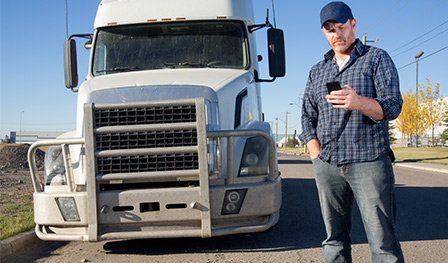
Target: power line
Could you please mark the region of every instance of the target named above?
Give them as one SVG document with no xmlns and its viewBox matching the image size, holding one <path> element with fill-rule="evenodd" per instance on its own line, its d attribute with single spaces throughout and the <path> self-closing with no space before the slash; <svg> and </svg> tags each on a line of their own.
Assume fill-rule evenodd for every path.
<svg viewBox="0 0 448 263">
<path fill-rule="evenodd" d="M 432 53 L 426 56 L 419 59 L 418 61 L 420 61 L 427 58 L 432 56 L 448 48 L 448 46 L 447 46 L 443 47 L 443 48 Z M 416 63 L 416 61 L 415 61 L 411 63 L 410 63 L 399 68 L 397 69 L 400 70 L 409 66 Z"/>
<path fill-rule="evenodd" d="M 398 0 L 393 6 L 386 11 L 375 21 L 367 26 L 368 27 L 366 28 L 370 30 L 378 26 L 391 16 L 396 13 L 402 8 L 408 4 L 410 0 L 408 0 L 405 4 L 400 7 L 394 12 L 385 18 L 383 20 L 382 17 L 383 17 L 397 5 L 402 0 Z M 376 21 L 376 25 L 375 23 Z"/>
<path fill-rule="evenodd" d="M 393 55 L 393 57 L 395 57 L 407 52 L 427 42 L 428 42 L 433 39 L 439 36 L 443 33 L 447 31 L 448 31 L 448 29 L 447 29 L 443 31 L 439 34 L 429 39 L 414 46 L 396 55 Z"/>
<path fill-rule="evenodd" d="M 445 24 L 448 23 L 448 20 L 447 20 L 441 24 L 437 26 L 431 30 L 422 35 L 407 43 L 398 48 L 395 49 L 390 52 L 390 54 L 394 53 L 394 52 L 399 50 L 416 41 L 432 32 Z M 446 31 L 446 30 L 442 32 L 442 33 Z"/>
<path fill-rule="evenodd" d="M 397 28 L 393 31 L 391 31 L 385 35 L 387 36 L 393 33 L 394 33 L 399 30 L 406 26 L 417 19 L 423 16 L 438 5 L 445 0 L 440 0 L 440 1 L 430 8 L 414 18 L 410 20 L 406 23 L 401 26 L 402 27 Z M 385 38 L 383 37 L 385 36 L 381 37 L 379 38 Z"/>
</svg>

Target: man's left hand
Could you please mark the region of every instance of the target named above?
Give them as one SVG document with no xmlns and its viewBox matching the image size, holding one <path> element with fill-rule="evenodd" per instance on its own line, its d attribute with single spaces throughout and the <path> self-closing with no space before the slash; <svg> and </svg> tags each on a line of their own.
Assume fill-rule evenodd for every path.
<svg viewBox="0 0 448 263">
<path fill-rule="evenodd" d="M 335 108 L 339 108 L 347 110 L 355 110 L 359 108 L 359 104 L 361 100 L 361 96 L 356 93 L 356 91 L 346 84 L 341 90 L 333 91 L 328 95 L 326 97 L 327 102 L 333 104 L 334 109 Z"/>
<path fill-rule="evenodd" d="M 374 99 L 362 96 L 357 94 L 356 91 L 346 84 L 341 90 L 333 91 L 328 95 L 326 97 L 327 102 L 333 104 L 333 108 L 338 108 L 346 110 L 355 110 L 359 111 L 363 114 L 375 120 L 381 120 L 385 118 L 383 110 L 378 102 Z"/>
</svg>

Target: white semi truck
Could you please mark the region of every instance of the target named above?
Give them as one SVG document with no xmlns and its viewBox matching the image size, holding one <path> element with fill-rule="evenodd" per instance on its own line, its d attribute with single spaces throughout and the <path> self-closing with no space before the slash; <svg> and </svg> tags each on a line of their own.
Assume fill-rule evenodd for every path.
<svg viewBox="0 0 448 263">
<path fill-rule="evenodd" d="M 66 87 L 78 92 L 76 130 L 65 134 L 55 140 L 35 142 L 30 148 L 28 156 L 34 187 L 34 218 L 38 237 L 44 240 L 81 241 L 186 237 L 210 237 L 231 234 L 265 231 L 277 223 L 281 204 L 281 180 L 278 172 L 276 151 L 269 123 L 264 122 L 261 106 L 260 82 L 272 81 L 285 75 L 285 61 L 283 31 L 275 28 L 267 21 L 263 24 L 254 24 L 252 0 L 150 0 L 103 0 L 99 5 L 92 34 L 70 36 L 64 45 L 65 79 Z M 256 52 L 255 31 L 267 26 L 270 80 L 260 79 L 258 65 L 261 58 Z M 84 46 L 91 50 L 89 70 L 85 81 L 76 89 L 78 80 L 75 37 L 89 38 Z M 35 162 L 35 151 L 46 145 L 45 174 L 38 173 Z"/>
</svg>

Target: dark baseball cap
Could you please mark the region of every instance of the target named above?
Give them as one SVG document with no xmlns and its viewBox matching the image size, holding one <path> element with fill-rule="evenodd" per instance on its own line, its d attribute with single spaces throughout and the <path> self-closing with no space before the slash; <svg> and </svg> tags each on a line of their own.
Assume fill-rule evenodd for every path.
<svg viewBox="0 0 448 263">
<path fill-rule="evenodd" d="M 351 10 L 350 7 L 343 2 L 338 1 L 334 1 L 329 3 L 325 6 L 322 9 L 320 13 L 321 21 L 321 29 L 325 23 L 330 20 L 333 20 L 338 22 L 344 24 L 346 23 L 348 19 L 352 19 L 354 18 Z"/>
</svg>

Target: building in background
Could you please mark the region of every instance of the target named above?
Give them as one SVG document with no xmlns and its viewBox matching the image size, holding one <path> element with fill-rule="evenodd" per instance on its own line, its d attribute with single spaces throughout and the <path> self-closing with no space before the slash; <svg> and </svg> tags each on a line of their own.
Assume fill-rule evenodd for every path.
<svg viewBox="0 0 448 263">
<path fill-rule="evenodd" d="M 29 143 L 29 144 L 33 143 L 37 141 L 52 139 L 54 139 L 64 133 L 65 132 L 56 132 L 26 131 L 19 132 L 15 131 L 11 131 L 10 134 L 10 143 Z"/>
</svg>

